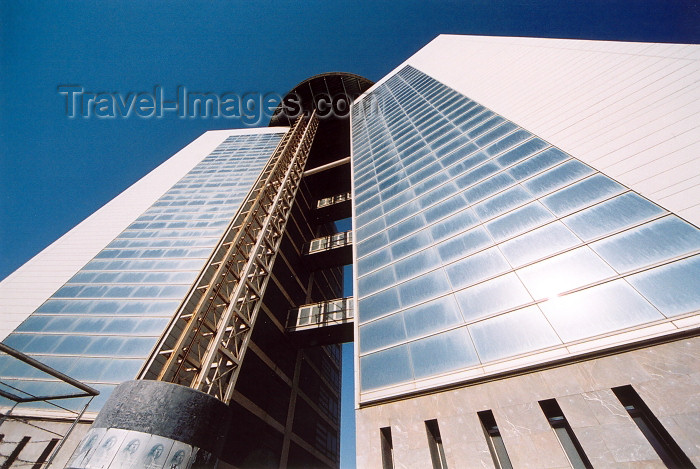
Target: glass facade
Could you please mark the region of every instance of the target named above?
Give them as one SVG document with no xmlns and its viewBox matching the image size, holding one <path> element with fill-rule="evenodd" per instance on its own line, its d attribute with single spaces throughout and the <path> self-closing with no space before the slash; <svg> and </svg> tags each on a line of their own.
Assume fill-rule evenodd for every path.
<svg viewBox="0 0 700 469">
<path fill-rule="evenodd" d="M 512 122 L 408 65 L 353 105 L 352 122 L 356 295 L 361 393 L 386 389 L 548 350 L 696 313 L 700 305 L 700 230 Z"/>
<path fill-rule="evenodd" d="M 214 249 L 284 134 L 274 133 L 230 136 L 172 187 L 21 324 L 4 342 L 8 345 L 101 391 L 91 405 L 91 410 L 97 410 L 118 383 L 135 378 Z M 5 383 L 35 395 L 47 395 L 58 391 L 59 383 L 49 378 L 32 375 L 5 356 L 0 356 L 0 375 Z"/>
</svg>

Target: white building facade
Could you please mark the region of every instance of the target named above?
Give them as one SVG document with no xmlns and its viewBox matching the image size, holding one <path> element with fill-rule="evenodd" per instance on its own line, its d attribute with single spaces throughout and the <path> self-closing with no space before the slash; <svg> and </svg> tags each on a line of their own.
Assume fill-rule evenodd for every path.
<svg viewBox="0 0 700 469">
<path fill-rule="evenodd" d="M 696 355 L 700 300 L 700 182 L 698 77 L 700 52 L 699 46 L 543 39 L 440 36 L 379 82 L 353 104 L 352 124 L 355 251 L 357 435 L 358 467 L 604 467 L 625 464 L 685 466 L 700 461 Z"/>
</svg>

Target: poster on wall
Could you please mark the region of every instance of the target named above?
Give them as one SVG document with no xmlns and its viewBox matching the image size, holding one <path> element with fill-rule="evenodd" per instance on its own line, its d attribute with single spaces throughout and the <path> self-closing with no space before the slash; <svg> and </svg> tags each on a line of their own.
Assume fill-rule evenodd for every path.
<svg viewBox="0 0 700 469">
<path fill-rule="evenodd" d="M 181 442 L 175 442 L 173 445 L 171 450 L 166 459 L 167 461 L 164 469 L 188 469 L 192 454 L 192 447 Z"/>
<path fill-rule="evenodd" d="M 85 467 L 93 469 L 105 469 L 109 467 L 117 452 L 127 432 L 126 430 L 118 429 L 108 429 L 103 435 L 97 448 L 87 462 Z"/>
<path fill-rule="evenodd" d="M 175 441 L 161 436 L 151 435 L 151 436 L 147 443 L 147 450 L 142 459 L 140 464 L 136 466 L 145 469 L 160 469 L 164 467 L 167 459 L 167 456 Z"/>
<path fill-rule="evenodd" d="M 82 439 L 66 466 L 67 469 L 83 469 L 88 467 L 88 464 L 92 457 L 99 447 L 99 445 L 107 429 L 103 428 L 91 428 Z"/>
<path fill-rule="evenodd" d="M 118 451 L 116 456 L 113 461 L 111 467 L 123 469 L 137 467 L 143 457 L 146 447 L 146 443 L 150 437 L 150 435 L 139 432 L 130 431 L 127 435 Z"/>
<path fill-rule="evenodd" d="M 119 429 L 93 428 L 84 436 L 67 465 L 65 469 L 124 469 L 128 468 L 147 469 L 190 469 L 198 453 L 207 454 L 190 445 L 164 437 L 141 432 Z"/>
</svg>

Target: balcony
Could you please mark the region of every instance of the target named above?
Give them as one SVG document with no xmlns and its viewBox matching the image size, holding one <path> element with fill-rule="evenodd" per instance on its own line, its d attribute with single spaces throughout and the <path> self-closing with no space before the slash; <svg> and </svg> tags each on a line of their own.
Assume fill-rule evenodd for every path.
<svg viewBox="0 0 700 469">
<path fill-rule="evenodd" d="M 287 322 L 287 331 L 295 342 L 301 346 L 325 345 L 329 344 L 349 342 L 353 341 L 354 329 L 354 318 L 353 297 L 346 297 L 302 306 L 289 312 Z"/>
<path fill-rule="evenodd" d="M 305 251 L 311 269 L 315 270 L 338 266 L 342 266 L 352 263 L 352 243 L 353 235 L 351 230 L 313 239 L 309 244 Z"/>
<path fill-rule="evenodd" d="M 347 218 L 351 216 L 351 192 L 345 192 L 318 200 L 316 207 L 316 218 L 318 222 L 325 222 Z"/>
</svg>

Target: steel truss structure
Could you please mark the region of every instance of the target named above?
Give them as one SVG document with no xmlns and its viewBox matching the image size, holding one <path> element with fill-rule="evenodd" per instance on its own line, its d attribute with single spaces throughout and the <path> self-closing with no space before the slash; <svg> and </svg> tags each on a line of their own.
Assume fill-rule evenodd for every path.
<svg viewBox="0 0 700 469">
<path fill-rule="evenodd" d="M 284 136 L 249 196 L 204 270 L 197 287 L 183 307 L 159 345 L 159 355 L 168 358 L 157 374 L 157 379 L 191 387 L 209 394 L 226 403 L 230 402 L 243 358 L 245 354 L 271 272 L 303 173 L 319 120 L 314 113 L 310 116 L 300 116 L 292 127 Z M 149 366 L 157 366 L 155 358 Z"/>
</svg>

